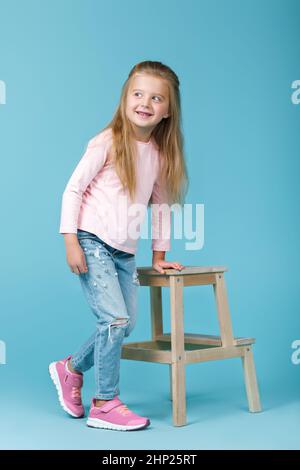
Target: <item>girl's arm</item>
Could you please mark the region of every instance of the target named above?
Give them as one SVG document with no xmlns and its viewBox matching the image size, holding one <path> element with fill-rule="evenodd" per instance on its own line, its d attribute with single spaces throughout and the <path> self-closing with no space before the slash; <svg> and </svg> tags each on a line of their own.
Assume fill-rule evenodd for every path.
<svg viewBox="0 0 300 470">
<path fill-rule="evenodd" d="M 62 201 L 60 227 L 59 232 L 63 234 L 77 234 L 77 230 L 78 218 L 84 192 L 93 179 L 104 165 L 107 158 L 109 149 L 106 141 L 104 140 L 99 141 L 95 137 L 90 140 L 84 154 L 72 174 L 67 184 L 63 194 Z"/>
<path fill-rule="evenodd" d="M 62 199 L 61 218 L 59 232 L 64 235 L 66 250 L 66 254 L 67 262 L 72 272 L 76 274 L 87 272 L 86 259 L 77 237 L 77 230 L 78 218 L 82 200 L 83 193 L 93 179 L 104 165 L 106 160 L 108 151 L 106 143 L 98 140 L 97 136 L 89 141 L 85 152 L 74 171 L 66 186 Z"/>
<path fill-rule="evenodd" d="M 151 203 L 156 205 L 151 207 L 152 235 L 152 248 L 153 252 L 152 259 L 152 267 L 160 273 L 164 274 L 164 268 L 172 268 L 180 270 L 184 268 L 184 266 L 177 262 L 170 262 L 165 260 L 165 252 L 170 251 L 171 221 L 171 207 L 166 203 L 167 197 L 166 192 L 162 184 L 157 180 L 154 184 L 151 199 Z"/>
</svg>

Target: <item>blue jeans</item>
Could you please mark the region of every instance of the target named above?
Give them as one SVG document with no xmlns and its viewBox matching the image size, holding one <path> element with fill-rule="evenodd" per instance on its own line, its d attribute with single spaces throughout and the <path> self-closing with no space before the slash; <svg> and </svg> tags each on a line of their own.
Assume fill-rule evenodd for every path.
<svg viewBox="0 0 300 470">
<path fill-rule="evenodd" d="M 123 338 L 129 336 L 135 325 L 137 316 L 137 305 L 139 281 L 136 268 L 135 255 L 113 248 L 95 235 L 89 232 L 78 229 L 77 234 L 78 240 L 85 254 L 88 272 L 79 274 L 80 282 L 89 305 L 96 318 L 96 330 L 92 335 L 71 358 L 71 364 L 73 368 L 81 372 L 88 371 L 94 364 L 96 388 L 95 398 L 108 400 L 113 398 L 120 393 L 119 386 L 119 379 L 120 363 Z"/>
</svg>

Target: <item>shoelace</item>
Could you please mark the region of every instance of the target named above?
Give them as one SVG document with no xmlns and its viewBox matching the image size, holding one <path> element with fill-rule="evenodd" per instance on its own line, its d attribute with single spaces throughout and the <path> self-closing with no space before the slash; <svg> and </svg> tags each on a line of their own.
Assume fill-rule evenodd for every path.
<svg viewBox="0 0 300 470">
<path fill-rule="evenodd" d="M 72 398 L 77 400 L 80 401 L 81 397 L 80 387 L 74 386 L 72 386 L 71 395 Z"/>
<path fill-rule="evenodd" d="M 130 412 L 130 411 L 126 405 L 121 405 L 115 409 L 121 414 L 125 416 L 131 413 Z"/>
</svg>

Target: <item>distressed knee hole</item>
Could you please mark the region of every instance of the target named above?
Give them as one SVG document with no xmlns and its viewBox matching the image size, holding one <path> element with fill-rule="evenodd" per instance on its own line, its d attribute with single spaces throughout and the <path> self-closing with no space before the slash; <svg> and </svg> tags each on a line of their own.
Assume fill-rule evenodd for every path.
<svg viewBox="0 0 300 470">
<path fill-rule="evenodd" d="M 127 318 L 118 318 L 108 325 L 108 338 L 111 342 L 111 328 L 114 327 L 118 327 L 127 326 L 128 322 L 129 324 L 129 319 Z"/>
<path fill-rule="evenodd" d="M 140 284 L 140 282 L 138 278 L 138 274 L 136 270 L 135 270 L 133 274 L 132 279 L 134 284 L 139 286 Z"/>
<path fill-rule="evenodd" d="M 128 322 L 128 318 L 117 318 L 113 323 L 112 321 L 111 326 L 116 326 L 124 324 L 127 324 Z"/>
</svg>

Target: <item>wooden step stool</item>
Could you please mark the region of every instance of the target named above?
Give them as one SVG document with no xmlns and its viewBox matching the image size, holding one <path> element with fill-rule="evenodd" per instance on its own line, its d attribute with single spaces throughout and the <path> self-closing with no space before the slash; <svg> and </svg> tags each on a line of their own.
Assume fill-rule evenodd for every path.
<svg viewBox="0 0 300 470">
<path fill-rule="evenodd" d="M 225 282 L 224 273 L 228 269 L 223 266 L 188 266 L 180 271 L 173 269 L 165 269 L 165 274 L 160 274 L 151 267 L 141 267 L 137 269 L 141 286 L 150 286 L 150 292 L 152 335 L 151 341 L 125 343 L 122 347 L 122 359 L 137 360 L 170 364 L 170 377 L 171 395 L 173 403 L 173 422 L 175 426 L 181 426 L 186 424 L 186 400 L 185 377 L 185 364 L 237 357 L 241 357 L 244 371 L 244 376 L 249 408 L 250 412 L 260 412 L 261 408 L 252 349 L 255 338 L 234 338 L 233 334 Z M 220 330 L 220 336 L 216 336 L 184 333 L 184 327 L 183 286 L 213 285 Z M 170 287 L 171 325 L 171 334 L 163 334 L 162 303 L 162 294 L 161 287 Z"/>
</svg>

